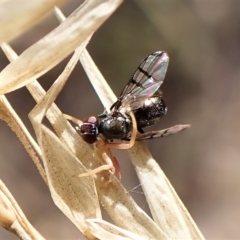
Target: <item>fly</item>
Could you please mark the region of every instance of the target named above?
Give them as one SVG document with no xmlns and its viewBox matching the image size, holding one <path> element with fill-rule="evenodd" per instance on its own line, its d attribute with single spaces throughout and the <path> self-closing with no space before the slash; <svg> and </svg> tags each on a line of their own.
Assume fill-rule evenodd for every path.
<svg viewBox="0 0 240 240">
<path fill-rule="evenodd" d="M 97 138 L 100 134 L 105 141 L 122 140 L 130 140 L 134 130 L 141 132 L 139 133 L 135 140 L 141 140 L 165 136 L 158 133 L 159 131 L 147 133 L 144 133 L 143 128 L 150 126 L 158 122 L 167 112 L 166 104 L 160 94 L 159 89 L 162 84 L 165 77 L 169 61 L 169 58 L 166 52 L 161 51 L 157 51 L 145 58 L 140 64 L 122 91 L 116 102 L 110 108 L 111 112 L 109 113 L 104 112 L 97 116 L 92 116 L 85 119 L 82 124 L 81 124 L 75 128 L 86 142 L 91 144 L 97 141 Z M 132 115 L 136 120 L 137 130 L 134 127 Z"/>
</svg>

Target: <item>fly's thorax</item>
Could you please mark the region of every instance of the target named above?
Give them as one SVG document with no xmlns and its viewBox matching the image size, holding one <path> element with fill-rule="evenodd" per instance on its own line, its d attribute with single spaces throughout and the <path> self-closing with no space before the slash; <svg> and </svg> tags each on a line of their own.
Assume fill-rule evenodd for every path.
<svg viewBox="0 0 240 240">
<path fill-rule="evenodd" d="M 142 128 L 153 125 L 153 124 L 157 123 L 160 119 L 162 117 L 167 113 L 167 109 L 165 101 L 159 96 L 157 95 L 146 99 L 141 107 L 140 107 L 134 111 L 134 115 L 135 115 L 138 127 L 138 128 Z"/>
<path fill-rule="evenodd" d="M 126 117 L 124 116 L 120 113 L 115 113 L 114 115 L 110 115 L 103 119 L 99 120 L 99 125 L 98 129 L 100 134 L 102 134 L 104 138 L 109 140 L 118 139 L 123 139 L 129 136 L 130 133 L 132 128 L 132 124 L 129 116 Z"/>
</svg>

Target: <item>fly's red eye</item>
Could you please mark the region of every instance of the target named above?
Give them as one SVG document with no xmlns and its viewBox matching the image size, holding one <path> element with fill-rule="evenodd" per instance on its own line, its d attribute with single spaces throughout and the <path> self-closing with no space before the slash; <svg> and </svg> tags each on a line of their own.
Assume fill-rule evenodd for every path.
<svg viewBox="0 0 240 240">
<path fill-rule="evenodd" d="M 90 144 L 91 144 L 97 141 L 98 129 L 97 125 L 96 127 L 97 119 L 96 117 L 87 117 L 83 122 L 83 123 L 76 128 L 77 132 L 80 134 L 84 141 L 85 141 Z"/>
<path fill-rule="evenodd" d="M 80 127 L 79 125 L 79 131 L 81 135 L 85 135 L 90 134 L 93 132 L 93 128 L 92 124 L 87 123 L 83 123 Z"/>
</svg>

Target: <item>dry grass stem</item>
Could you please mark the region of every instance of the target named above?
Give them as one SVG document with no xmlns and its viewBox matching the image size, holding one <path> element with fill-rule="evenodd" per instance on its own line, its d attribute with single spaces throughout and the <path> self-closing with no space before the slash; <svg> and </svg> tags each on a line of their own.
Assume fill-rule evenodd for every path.
<svg viewBox="0 0 240 240">
<path fill-rule="evenodd" d="M 88 171 L 56 136 L 48 129 L 41 124 L 42 120 L 50 106 L 57 96 L 60 90 L 61 90 L 78 60 L 82 50 L 81 46 L 75 53 L 62 73 L 49 90 L 44 97 L 31 112 L 29 116 L 37 136 L 37 138 L 43 152 L 43 161 L 49 185 L 50 192 L 55 203 L 64 213 L 79 229 L 87 237 L 92 238 L 92 235 L 88 231 L 88 227 L 85 222 L 85 219 L 97 217 L 97 218 L 101 218 L 101 214 L 94 182 L 92 177 L 86 178 L 79 184 L 79 179 L 72 177 L 77 174 Z M 55 121 L 53 125 L 55 129 L 56 127 Z M 80 200 L 84 198 L 84 202 Z"/>
<path fill-rule="evenodd" d="M 0 225 L 17 236 L 19 239 L 26 240 L 45 240 L 28 221 L 20 208 L 15 200 L 2 181 L 0 179 Z"/>
<path fill-rule="evenodd" d="M 106 110 L 108 112 L 113 102 L 115 102 L 117 99 L 112 90 L 107 83 L 101 73 L 97 67 L 86 49 L 83 49 L 80 61 L 86 73 L 91 81 L 90 81 L 92 85 L 98 96 L 105 96 L 99 99 L 101 100 L 101 101 Z M 62 22 L 66 20 L 65 16 L 63 14 L 59 8 L 55 7 L 55 14 L 59 21 Z"/>
<path fill-rule="evenodd" d="M 117 98 L 97 67 L 86 49 L 85 48 L 80 58 L 81 63 L 94 89 L 107 112 L 111 111 L 110 110 L 111 105 L 117 100 Z"/>
<path fill-rule="evenodd" d="M 8 125 L 15 133 L 16 134 L 28 153 L 36 166 L 40 174 L 46 183 L 47 183 L 45 173 L 42 167 L 40 159 L 41 155 L 41 149 L 30 134 L 25 126 L 12 107 L 5 96 L 1 94 L 0 99 L 0 119 L 4 120 Z"/>
<path fill-rule="evenodd" d="M 95 191 L 94 183 L 91 177 L 84 179 L 85 184 L 79 184 L 79 179 L 73 177 L 73 176 L 82 172 L 86 172 L 87 170 L 70 152 L 65 149 L 67 145 L 62 144 L 51 131 L 41 126 L 41 122 L 44 115 L 48 108 L 50 98 L 49 95 L 55 99 L 57 93 L 50 91 L 44 99 L 45 92 L 37 81 L 33 81 L 35 82 L 29 83 L 27 87 L 39 103 L 30 115 L 34 126 L 38 139 L 38 141 L 44 154 L 42 158 L 47 176 L 50 190 L 55 203 L 81 231 L 83 233 L 91 239 L 91 235 L 87 233 L 87 226 L 85 222 L 86 218 L 101 218 L 98 201 L 97 194 Z M 47 114 L 49 120 L 57 131 L 68 144 L 74 146 L 72 135 L 76 133 L 69 124 L 54 103 L 50 108 Z M 69 63 L 62 75 L 60 76 L 60 80 L 65 81 L 78 60 L 82 49 L 80 48 Z M 16 54 L 8 45 L 3 44 L 5 51 L 10 59 L 16 59 Z M 61 88 L 63 86 L 61 81 L 56 81 L 56 83 L 60 83 L 60 85 L 55 84 L 53 87 Z M 72 131 L 70 135 L 66 133 L 69 127 Z M 83 201 L 79 202 L 80 199 L 86 199 Z M 85 151 L 80 150 L 83 155 Z M 43 104 L 47 105 L 45 108 Z M 84 204 L 88 204 L 88 207 Z"/>
<path fill-rule="evenodd" d="M 88 222 L 90 226 L 92 232 L 94 232 L 96 237 L 100 238 L 98 239 L 110 240 L 114 239 L 119 240 L 142 240 L 146 238 L 143 238 L 139 235 L 134 234 L 128 231 L 122 229 L 114 225 L 102 220 L 96 219 L 89 219 L 85 221 Z"/>
</svg>

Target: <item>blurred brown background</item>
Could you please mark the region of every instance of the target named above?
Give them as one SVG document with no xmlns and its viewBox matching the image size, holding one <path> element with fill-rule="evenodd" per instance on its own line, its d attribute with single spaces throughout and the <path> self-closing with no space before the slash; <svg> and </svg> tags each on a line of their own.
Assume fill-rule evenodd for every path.
<svg viewBox="0 0 240 240">
<path fill-rule="evenodd" d="M 161 122 L 152 128 L 156 130 L 182 123 L 189 123 L 193 126 L 186 131 L 171 137 L 153 140 L 146 142 L 155 158 L 159 163 L 204 235 L 208 239 L 240 239 L 240 218 L 240 126 L 239 122 L 240 114 L 239 104 L 240 100 L 240 1 L 226 0 L 159 1 L 129 0 L 124 2 L 114 15 L 99 29 L 89 44 L 88 49 L 93 58 L 114 91 L 118 95 L 141 60 L 156 50 L 165 50 L 170 55 L 170 64 L 164 84 L 161 88 L 168 107 L 168 112 Z M 47 189 L 21 144 L 5 123 L 1 122 L 0 143 L 1 147 L 0 162 L 0 176 L 19 203 L 31 223 L 48 239 L 82 239 L 78 231 L 53 204 Z M 57 103 L 62 111 L 82 119 L 87 116 L 102 112 L 103 108 L 79 64 L 71 76 L 66 86 L 57 99 Z M 133 189 L 139 184 L 126 151 L 114 151 L 122 169 L 122 182 L 143 209 L 148 211 L 146 202 L 142 194 L 141 188 Z M 50 16 L 17 39 L 10 43 L 19 55 L 25 49 L 40 39 L 59 24 L 54 15 Z M 12 104 L 28 127 L 32 130 L 27 115 L 35 104 L 26 89 L 21 89 L 7 95 Z M 65 61 L 41 78 L 41 82 L 47 90 L 67 63 Z M 80 5 L 80 1 L 71 1 L 62 9 L 67 16 Z M 16 238 L 0 227 L 0 239 L 14 239 Z M 8 64 L 6 57 L 0 51 L 0 71 Z"/>
</svg>

